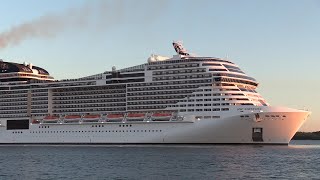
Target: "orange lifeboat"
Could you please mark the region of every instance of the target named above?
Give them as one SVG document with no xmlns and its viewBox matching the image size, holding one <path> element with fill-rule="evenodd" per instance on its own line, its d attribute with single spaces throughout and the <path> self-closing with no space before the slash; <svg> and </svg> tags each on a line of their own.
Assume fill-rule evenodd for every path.
<svg viewBox="0 0 320 180">
<path fill-rule="evenodd" d="M 106 117 L 108 122 L 119 122 L 123 120 L 124 116 L 124 114 L 108 114 Z"/>
<path fill-rule="evenodd" d="M 79 122 L 81 120 L 81 116 L 79 115 L 66 115 L 64 118 L 64 122 L 69 123 L 75 122 Z"/>
<path fill-rule="evenodd" d="M 145 114 L 143 113 L 128 113 L 127 118 L 126 116 L 127 121 L 143 121 L 145 118 Z"/>
<path fill-rule="evenodd" d="M 58 116 L 50 115 L 45 117 L 44 117 L 42 121 L 44 122 L 42 123 L 57 123 L 59 121 L 60 117 Z"/>
<path fill-rule="evenodd" d="M 96 115 L 94 114 L 86 114 L 88 115 L 84 115 L 82 119 L 83 122 L 98 122 L 99 121 L 101 116 L 97 114 Z"/>
<path fill-rule="evenodd" d="M 169 121 L 171 119 L 172 115 L 172 113 L 153 113 L 153 115 L 151 117 L 152 120 L 157 121 Z"/>
</svg>

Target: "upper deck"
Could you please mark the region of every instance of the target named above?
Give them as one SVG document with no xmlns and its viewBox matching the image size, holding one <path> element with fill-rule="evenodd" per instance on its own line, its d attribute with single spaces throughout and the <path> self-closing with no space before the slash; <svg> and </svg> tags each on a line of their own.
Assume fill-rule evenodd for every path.
<svg viewBox="0 0 320 180">
<path fill-rule="evenodd" d="M 183 54 L 175 55 L 171 58 L 153 55 L 147 63 L 118 70 L 114 67 L 109 71 L 102 73 L 76 79 L 57 80 L 50 79 L 49 73 L 45 75 L 39 72 L 33 71 L 33 76 L 40 76 L 36 78 L 29 78 L 29 76 L 22 81 L 1 82 L 0 91 L 0 117 L 6 118 L 18 116 L 44 116 L 48 114 L 68 114 L 101 113 L 149 112 L 164 111 L 168 111 L 184 113 L 219 112 L 227 112 L 230 106 L 240 106 L 244 105 L 259 106 L 264 106 L 268 105 L 265 101 L 256 91 L 258 83 L 255 79 L 247 75 L 235 64 L 231 61 L 212 57 L 197 57 L 189 55 L 185 50 Z M 15 73 L 27 73 L 31 74 L 31 72 L 8 72 L 2 74 Z"/>
</svg>

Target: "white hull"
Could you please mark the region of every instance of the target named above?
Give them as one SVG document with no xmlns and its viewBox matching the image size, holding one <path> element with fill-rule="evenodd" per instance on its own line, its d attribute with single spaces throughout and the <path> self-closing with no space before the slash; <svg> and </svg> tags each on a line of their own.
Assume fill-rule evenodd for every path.
<svg viewBox="0 0 320 180">
<path fill-rule="evenodd" d="M 52 143 L 81 144 L 93 143 L 98 144 L 113 144 L 117 143 L 122 144 L 149 144 L 167 143 L 182 144 L 180 143 L 189 144 L 199 143 L 204 144 L 242 144 L 288 144 L 291 139 L 307 117 L 310 112 L 288 109 L 267 107 L 266 111 L 258 113 L 261 118 L 258 123 L 254 116 L 256 112 L 242 114 L 249 116 L 244 118 L 240 118 L 239 114 L 221 119 L 193 119 L 193 121 L 187 121 L 147 122 L 108 123 L 64 124 L 31 124 L 28 130 L 6 130 L 5 126 L 0 127 L 0 143 L 25 143 L 40 144 L 44 143 L 48 144 Z M 253 141 L 252 134 L 254 128 L 263 128 L 262 137 L 264 141 Z M 269 114 L 282 116 L 279 118 L 264 118 Z"/>
</svg>

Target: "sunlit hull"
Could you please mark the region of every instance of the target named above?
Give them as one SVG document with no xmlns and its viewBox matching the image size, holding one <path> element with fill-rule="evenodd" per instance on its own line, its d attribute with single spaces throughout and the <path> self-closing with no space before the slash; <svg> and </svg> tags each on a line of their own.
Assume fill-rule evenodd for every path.
<svg viewBox="0 0 320 180">
<path fill-rule="evenodd" d="M 104 144 L 159 144 L 157 143 L 184 144 L 288 144 L 295 133 L 303 123 L 309 114 L 309 112 L 305 111 L 294 110 L 286 108 L 277 108 L 267 107 L 262 110 L 251 112 L 245 111 L 239 114 L 219 119 L 197 119 L 191 116 L 189 120 L 181 122 L 168 121 L 166 122 L 145 122 L 109 123 L 67 124 L 31 124 L 29 130 L 24 130 L 6 131 L 4 127 L 0 127 L 0 143 L 52 143 L 56 144 L 63 143 L 72 144 L 76 143 L 81 144 L 93 143 Z M 262 141 L 253 141 L 253 128 L 262 128 Z M 278 118 L 266 117 L 266 115 L 279 116 Z M 260 118 L 257 120 L 255 114 L 259 113 Z M 235 109 L 234 112 L 239 111 Z"/>
</svg>

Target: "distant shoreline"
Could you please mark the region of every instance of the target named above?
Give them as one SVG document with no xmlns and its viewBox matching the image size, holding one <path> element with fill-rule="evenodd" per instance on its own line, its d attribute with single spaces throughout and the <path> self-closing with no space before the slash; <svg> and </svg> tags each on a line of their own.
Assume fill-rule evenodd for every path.
<svg viewBox="0 0 320 180">
<path fill-rule="evenodd" d="M 292 139 L 293 140 L 320 140 L 320 131 L 315 131 L 317 132 L 297 132 Z"/>
</svg>

